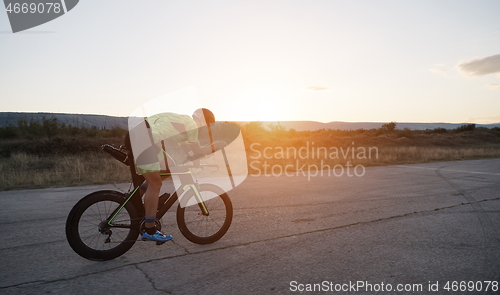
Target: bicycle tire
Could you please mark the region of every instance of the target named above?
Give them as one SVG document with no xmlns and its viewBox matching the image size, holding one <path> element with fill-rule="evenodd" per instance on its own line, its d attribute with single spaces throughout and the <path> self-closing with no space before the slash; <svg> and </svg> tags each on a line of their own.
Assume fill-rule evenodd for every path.
<svg viewBox="0 0 500 295">
<path fill-rule="evenodd" d="M 228 230 L 231 224 L 233 215 L 233 208 L 229 196 L 222 189 L 217 186 L 209 184 L 201 184 L 199 191 L 209 212 L 208 216 L 203 215 L 197 202 L 193 202 L 191 206 L 182 207 L 179 203 L 176 214 L 178 227 L 182 234 L 191 242 L 199 244 L 209 244 L 218 240 L 224 236 Z M 190 189 L 182 198 L 183 202 L 195 198 L 194 190 Z M 207 198 L 211 196 L 212 198 Z"/>
<path fill-rule="evenodd" d="M 113 259 L 122 255 L 128 251 L 136 241 L 139 234 L 139 227 L 141 219 L 136 209 L 131 202 L 128 202 L 115 218 L 113 222 L 116 225 L 131 226 L 128 228 L 108 227 L 106 220 L 113 211 L 124 203 L 126 199 L 124 194 L 114 191 L 99 191 L 88 195 L 83 198 L 73 207 L 68 216 L 66 224 L 66 236 L 70 245 L 75 252 L 86 259 L 100 261 Z"/>
</svg>

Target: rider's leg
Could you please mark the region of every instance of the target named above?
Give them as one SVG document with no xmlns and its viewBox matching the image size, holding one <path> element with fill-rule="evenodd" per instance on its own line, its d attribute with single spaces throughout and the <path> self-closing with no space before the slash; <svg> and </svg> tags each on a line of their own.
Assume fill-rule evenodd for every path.
<svg viewBox="0 0 500 295">
<path fill-rule="evenodd" d="M 147 188 L 144 199 L 145 213 L 145 217 L 156 217 L 157 210 L 158 206 L 159 193 L 162 185 L 162 180 L 159 172 L 150 172 L 142 174 L 147 182 Z M 154 220 L 151 222 L 147 222 L 151 220 L 146 220 L 145 227 L 147 228 L 151 228 L 155 226 Z"/>
<path fill-rule="evenodd" d="M 162 185 L 162 181 L 159 170 L 158 172 L 148 172 L 142 174 L 144 177 L 148 185 L 145 195 L 144 199 L 145 213 L 145 231 L 142 235 L 142 240 L 147 241 L 156 241 L 162 243 L 172 239 L 172 236 L 168 236 L 163 234 L 156 229 L 155 223 L 158 205 L 159 193 Z"/>
</svg>

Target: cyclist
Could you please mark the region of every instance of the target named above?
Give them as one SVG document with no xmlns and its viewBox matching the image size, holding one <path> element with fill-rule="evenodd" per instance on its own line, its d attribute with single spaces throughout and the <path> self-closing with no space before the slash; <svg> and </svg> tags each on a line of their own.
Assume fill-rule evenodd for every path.
<svg viewBox="0 0 500 295">
<path fill-rule="evenodd" d="M 196 110 L 191 117 L 187 115 L 183 115 L 172 113 L 162 113 L 145 118 L 145 122 L 151 143 L 149 148 L 136 157 L 135 161 L 138 174 L 142 174 L 145 180 L 145 185 L 143 188 L 147 187 L 144 197 L 145 217 L 145 231 L 142 235 L 142 241 L 149 241 L 165 242 L 171 240 L 172 236 L 163 234 L 156 228 L 155 224 L 159 195 L 162 184 L 162 178 L 160 174 L 160 161 L 164 161 L 165 153 L 162 149 L 162 142 L 167 141 L 170 143 L 174 143 L 187 155 L 187 159 L 191 159 L 196 155 L 201 153 L 201 148 L 199 142 L 199 130 L 207 130 L 202 128 L 211 123 L 215 123 L 215 116 L 210 110 L 203 108 Z M 144 129 L 134 129 L 130 132 L 144 132 Z"/>
</svg>

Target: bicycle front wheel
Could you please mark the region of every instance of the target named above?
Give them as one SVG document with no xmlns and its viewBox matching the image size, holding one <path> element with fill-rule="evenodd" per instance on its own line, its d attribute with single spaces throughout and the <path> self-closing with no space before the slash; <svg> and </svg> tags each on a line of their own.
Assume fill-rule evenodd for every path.
<svg viewBox="0 0 500 295">
<path fill-rule="evenodd" d="M 101 261 L 113 259 L 124 254 L 133 246 L 139 234 L 140 217 L 137 212 L 134 206 L 129 202 L 119 211 L 117 210 L 126 200 L 124 195 L 115 191 L 99 191 L 86 196 L 80 200 L 72 209 L 67 219 L 66 226 L 66 234 L 68 242 L 75 252 L 81 256 L 88 259 Z M 108 220 L 111 216 L 115 216 L 111 224 L 108 224 Z"/>
<path fill-rule="evenodd" d="M 179 204 L 177 210 L 177 224 L 182 234 L 191 242 L 199 244 L 208 244 L 216 241 L 223 237 L 231 225 L 233 214 L 233 207 L 228 195 L 220 188 L 214 185 L 208 184 L 201 184 L 199 192 L 208 211 L 208 215 L 204 215 L 196 199 L 194 190 L 190 189 L 182 199 L 189 206 L 183 207 Z"/>
</svg>

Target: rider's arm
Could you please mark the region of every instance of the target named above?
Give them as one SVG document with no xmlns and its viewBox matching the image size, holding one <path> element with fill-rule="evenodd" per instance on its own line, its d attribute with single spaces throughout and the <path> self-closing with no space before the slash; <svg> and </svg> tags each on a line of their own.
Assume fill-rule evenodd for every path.
<svg viewBox="0 0 500 295">
<path fill-rule="evenodd" d="M 183 151 L 190 157 L 194 157 L 202 154 L 202 151 L 198 140 L 199 140 L 198 128 L 196 124 L 192 119 L 186 121 L 185 125 L 187 131 L 185 135 L 186 136 L 186 140 L 181 142 L 179 142 L 179 144 Z"/>
<path fill-rule="evenodd" d="M 187 142 L 183 144 L 180 144 L 181 149 L 190 157 L 195 157 L 193 156 L 198 155 L 202 154 L 202 150 L 198 142 Z"/>
</svg>

